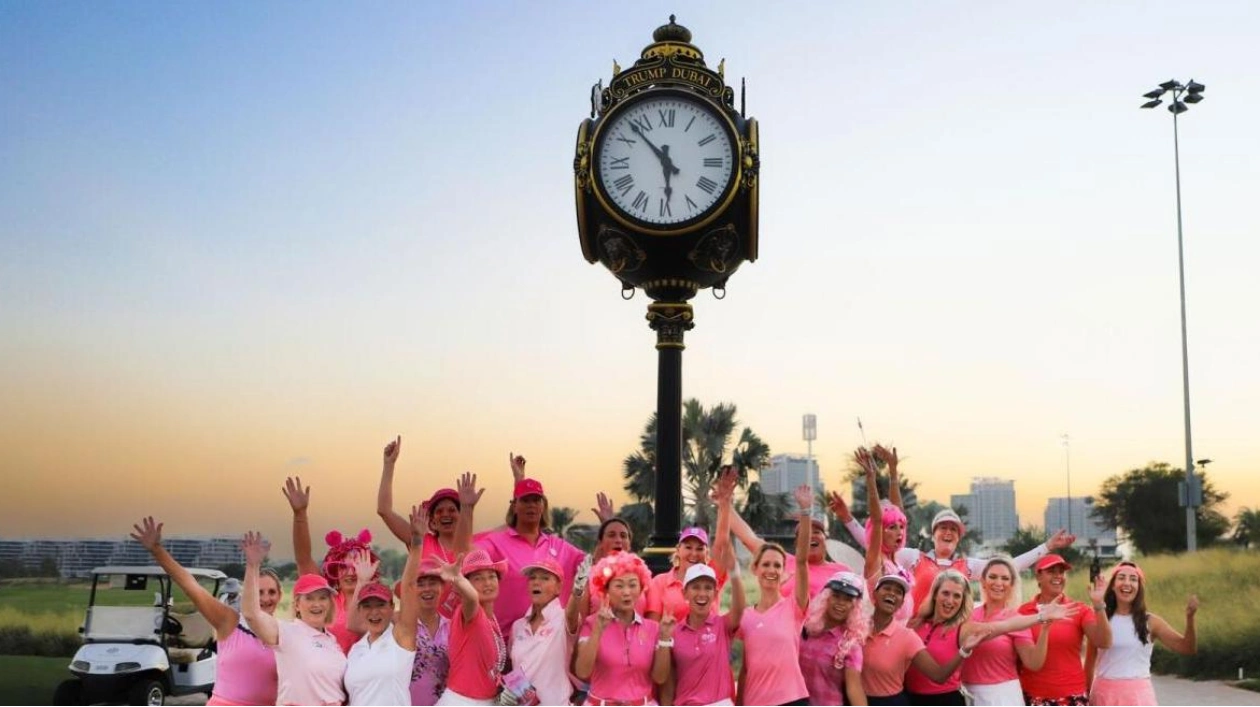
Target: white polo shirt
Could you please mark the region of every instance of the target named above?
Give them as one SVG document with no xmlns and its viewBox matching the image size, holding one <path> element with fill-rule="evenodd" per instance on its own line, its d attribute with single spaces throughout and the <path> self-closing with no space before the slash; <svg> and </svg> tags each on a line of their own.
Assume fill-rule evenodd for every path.
<svg viewBox="0 0 1260 707">
<path fill-rule="evenodd" d="M 511 634 L 511 656 L 513 666 L 526 674 L 535 688 L 541 705 L 562 705 L 568 703 L 573 690 L 568 674 L 568 662 L 572 641 L 566 630 L 565 611 L 557 597 L 542 609 L 543 619 L 536 633 L 529 626 L 529 616 L 533 610 L 513 623 Z"/>
<path fill-rule="evenodd" d="M 406 650 L 395 641 L 392 623 L 375 642 L 369 643 L 367 634 L 352 646 L 348 654 L 344 682 L 350 705 L 411 705 L 410 685 L 415 652 Z"/>
</svg>

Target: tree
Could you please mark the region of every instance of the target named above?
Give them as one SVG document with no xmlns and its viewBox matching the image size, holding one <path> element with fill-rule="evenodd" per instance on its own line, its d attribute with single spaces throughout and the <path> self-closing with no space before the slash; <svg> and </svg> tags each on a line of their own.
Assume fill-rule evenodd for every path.
<svg viewBox="0 0 1260 707">
<path fill-rule="evenodd" d="M 784 526 L 796 505 L 786 493 L 768 494 L 764 492 L 759 482 L 750 482 L 747 487 L 743 504 L 737 509 L 740 515 L 750 527 L 763 536 L 785 534 Z"/>
<path fill-rule="evenodd" d="M 1233 541 L 1245 548 L 1260 546 L 1260 509 L 1254 509 L 1244 506 L 1237 511 L 1234 520 L 1235 526 L 1233 536 Z"/>
<path fill-rule="evenodd" d="M 1179 504 L 1179 483 L 1185 480 L 1184 472 L 1162 462 L 1151 462 L 1145 468 L 1131 470 L 1122 475 L 1113 475 L 1104 481 L 1091 514 L 1105 525 L 1122 529 L 1136 549 L 1143 554 L 1186 550 L 1186 534 L 1185 511 Z M 1199 546 L 1210 546 L 1229 530 L 1230 522 L 1218 509 L 1229 494 L 1216 490 L 1205 473 L 1201 473 L 1203 505 L 1196 509 L 1196 533 Z"/>
<path fill-rule="evenodd" d="M 557 535 L 564 537 L 566 532 L 578 515 L 578 510 L 570 507 L 560 506 L 550 508 L 550 525 L 553 532 Z"/>
<path fill-rule="evenodd" d="M 682 409 L 682 459 L 684 514 L 692 524 L 711 528 L 715 517 L 715 510 L 709 494 L 722 466 L 729 463 L 741 470 L 741 487 L 747 484 L 746 469 L 761 469 L 769 459 L 769 448 L 748 426 L 742 429 L 733 445 L 730 440 L 738 425 L 735 404 L 720 403 L 707 410 L 697 399 L 687 399 Z M 638 450 L 628 455 L 623 462 L 624 489 L 639 503 L 654 503 L 656 494 L 655 473 L 657 458 L 657 415 L 652 414 L 640 436 Z M 650 505 L 647 525 L 651 526 Z"/>
<path fill-rule="evenodd" d="M 379 559 L 378 571 L 381 577 L 386 578 L 400 578 L 407 558 L 407 554 L 394 548 L 382 548 L 379 546 L 373 546 L 373 551 L 375 551 Z"/>
</svg>

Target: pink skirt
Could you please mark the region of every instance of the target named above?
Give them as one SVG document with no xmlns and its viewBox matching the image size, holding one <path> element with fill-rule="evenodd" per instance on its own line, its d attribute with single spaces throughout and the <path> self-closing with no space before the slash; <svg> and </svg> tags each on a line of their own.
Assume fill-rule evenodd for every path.
<svg viewBox="0 0 1260 707">
<path fill-rule="evenodd" d="M 1158 705 L 1152 683 L 1149 678 L 1116 679 L 1096 678 L 1093 683 L 1089 701 L 1089 705 L 1143 705 Z"/>
</svg>

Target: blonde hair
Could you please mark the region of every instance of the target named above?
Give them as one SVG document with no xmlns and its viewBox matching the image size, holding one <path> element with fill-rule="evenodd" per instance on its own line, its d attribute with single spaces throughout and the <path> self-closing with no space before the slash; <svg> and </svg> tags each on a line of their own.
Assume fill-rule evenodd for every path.
<svg viewBox="0 0 1260 707">
<path fill-rule="evenodd" d="M 990 568 L 996 564 L 1001 564 L 1007 568 L 1012 577 L 1012 584 L 1005 603 L 1001 608 L 1006 609 L 1018 604 L 1022 599 L 1022 586 L 1020 574 L 1012 559 L 1006 555 L 999 555 L 991 558 L 986 562 L 980 574 L 981 594 L 985 604 L 989 604 L 987 592 L 985 588 L 985 578 Z"/>
<path fill-rule="evenodd" d="M 918 618 L 924 622 L 930 622 L 936 613 L 937 594 L 941 586 L 947 581 L 957 583 L 962 589 L 963 599 L 955 614 L 940 624 L 943 628 L 960 624 L 969 619 L 973 611 L 973 600 L 970 584 L 964 575 L 957 570 L 950 568 L 939 573 L 933 581 L 927 598 L 918 612 Z"/>
<path fill-rule="evenodd" d="M 335 595 L 332 590 L 319 589 L 318 591 L 329 591 L 329 610 L 325 616 L 325 620 L 323 625 L 323 629 L 335 623 L 337 611 L 337 605 Z M 309 596 L 315 592 L 299 595 L 294 595 L 292 606 L 295 620 L 302 620 L 299 606 L 299 602 L 302 597 Z"/>
<path fill-rule="evenodd" d="M 550 530 L 550 507 L 549 502 L 546 496 L 540 496 L 543 500 L 543 507 L 540 519 L 539 526 L 540 533 Z M 515 509 L 516 498 L 510 501 L 505 517 L 505 524 L 509 527 L 515 529 L 517 525 L 517 515 Z"/>
</svg>

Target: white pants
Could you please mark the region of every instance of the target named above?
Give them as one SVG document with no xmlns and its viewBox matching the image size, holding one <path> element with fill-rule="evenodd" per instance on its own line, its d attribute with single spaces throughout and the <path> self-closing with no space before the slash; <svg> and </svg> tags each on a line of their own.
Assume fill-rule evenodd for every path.
<svg viewBox="0 0 1260 707">
<path fill-rule="evenodd" d="M 447 705 L 451 706 L 464 705 L 472 705 L 487 706 L 495 704 L 493 699 L 475 699 L 461 695 L 448 688 L 446 688 L 435 704 L 437 705 Z"/>
<path fill-rule="evenodd" d="M 1017 679 L 994 684 L 964 684 L 963 688 L 973 697 L 971 704 L 979 706 L 995 706 L 999 707 L 1024 704 L 1024 700 L 1021 685 Z"/>
</svg>

